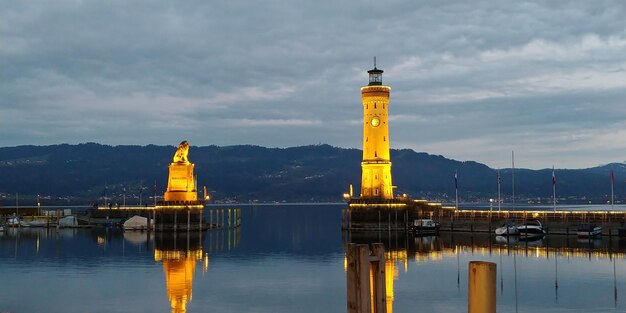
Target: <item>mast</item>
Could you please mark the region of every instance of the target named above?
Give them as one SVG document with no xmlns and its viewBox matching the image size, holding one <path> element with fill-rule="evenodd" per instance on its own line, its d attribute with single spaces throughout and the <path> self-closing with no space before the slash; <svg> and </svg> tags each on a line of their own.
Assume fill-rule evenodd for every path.
<svg viewBox="0 0 626 313">
<path fill-rule="evenodd" d="M 18 228 L 21 228 L 21 219 L 19 217 L 19 194 L 20 193 L 16 192 L 16 215 L 18 224 Z"/>
<path fill-rule="evenodd" d="M 497 172 L 498 184 L 498 211 L 501 211 L 501 186 L 500 173 L 498 168 Z"/>
<path fill-rule="evenodd" d="M 614 175 L 613 168 L 611 168 L 610 177 L 611 175 L 611 210 L 614 211 Z"/>
<path fill-rule="evenodd" d="M 455 204 L 457 212 L 459 210 L 458 201 L 458 182 L 457 171 L 455 171 Z"/>
<path fill-rule="evenodd" d="M 553 164 L 552 172 L 552 176 L 553 194 L 553 210 L 555 213 L 556 209 L 556 199 L 555 195 L 556 179 L 554 170 L 554 166 Z"/>
<path fill-rule="evenodd" d="M 514 151 L 512 151 L 512 203 L 513 209 L 515 206 L 515 181 L 514 172 L 515 168 L 514 157 Z"/>
</svg>

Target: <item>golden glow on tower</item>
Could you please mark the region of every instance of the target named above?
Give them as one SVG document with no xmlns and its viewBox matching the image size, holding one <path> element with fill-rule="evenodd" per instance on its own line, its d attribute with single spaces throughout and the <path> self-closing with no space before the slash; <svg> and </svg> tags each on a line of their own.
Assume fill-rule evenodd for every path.
<svg viewBox="0 0 626 313">
<path fill-rule="evenodd" d="M 389 136 L 388 123 L 388 114 L 389 96 L 391 88 L 382 84 L 382 75 L 383 71 L 376 68 L 369 71 L 369 85 L 361 88 L 362 101 L 364 113 L 363 138 L 363 154 L 362 165 L 361 198 L 370 198 L 393 199 L 393 191 L 391 170 Z"/>
<path fill-rule="evenodd" d="M 164 201 L 197 201 L 197 196 L 196 183 L 194 177 L 194 164 L 189 162 L 187 158 L 189 146 L 188 141 L 183 141 L 179 146 L 173 158 L 173 162 L 169 165 L 169 174 L 167 190 L 164 195 Z"/>
</svg>

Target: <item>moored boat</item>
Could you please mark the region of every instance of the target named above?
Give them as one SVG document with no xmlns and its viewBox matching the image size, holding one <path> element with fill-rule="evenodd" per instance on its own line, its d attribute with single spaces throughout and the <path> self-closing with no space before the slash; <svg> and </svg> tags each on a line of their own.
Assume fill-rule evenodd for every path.
<svg viewBox="0 0 626 313">
<path fill-rule="evenodd" d="M 577 236 L 583 238 L 600 236 L 602 232 L 602 228 L 592 223 L 582 223 L 578 225 L 577 230 Z"/>
<path fill-rule="evenodd" d="M 520 234 L 516 225 L 510 222 L 506 222 L 502 226 L 495 229 L 495 234 L 499 236 L 515 236 Z"/>
<path fill-rule="evenodd" d="M 28 222 L 25 223 L 28 224 L 29 227 L 44 227 L 46 226 L 46 222 L 45 220 L 38 219 Z"/>
<path fill-rule="evenodd" d="M 122 228 L 125 230 L 147 230 L 148 228 L 148 218 L 140 216 L 135 215 L 123 223 Z M 151 218 L 150 222 L 150 226 L 153 230 L 154 226 L 154 222 Z"/>
<path fill-rule="evenodd" d="M 546 233 L 542 226 L 541 222 L 538 220 L 532 220 L 534 221 L 529 221 L 523 225 L 517 226 L 518 231 L 519 233 L 520 239 L 525 240 L 530 240 L 537 239 L 543 237 Z"/>
<path fill-rule="evenodd" d="M 417 219 L 415 220 L 414 221 L 414 226 L 413 228 L 414 234 L 419 236 L 424 235 L 428 235 L 437 234 L 438 230 L 439 230 L 440 224 L 431 219 Z"/>
<path fill-rule="evenodd" d="M 9 217 L 7 221 L 7 226 L 10 227 L 29 227 L 28 223 L 21 221 L 19 217 Z"/>
</svg>

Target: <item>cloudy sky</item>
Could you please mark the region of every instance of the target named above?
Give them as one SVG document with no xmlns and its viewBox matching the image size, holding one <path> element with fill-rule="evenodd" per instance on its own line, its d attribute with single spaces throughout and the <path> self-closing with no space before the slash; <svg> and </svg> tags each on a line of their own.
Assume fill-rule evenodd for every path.
<svg viewBox="0 0 626 313">
<path fill-rule="evenodd" d="M 226 145 L 249 144 L 278 147 L 326 143 L 336 146 L 362 148 L 360 87 L 368 82 L 366 70 L 372 68 L 372 56 L 377 56 L 385 84 L 391 85 L 390 126 L 392 147 L 413 149 L 460 160 L 474 160 L 495 167 L 510 167 L 511 150 L 515 151 L 516 167 L 539 168 L 581 168 L 626 160 L 626 1 L 533 2 L 515 1 L 138 1 L 22 1 L 0 0 L 0 146 L 93 142 L 109 144 L 176 144 L 186 138 L 194 145 Z"/>
</svg>

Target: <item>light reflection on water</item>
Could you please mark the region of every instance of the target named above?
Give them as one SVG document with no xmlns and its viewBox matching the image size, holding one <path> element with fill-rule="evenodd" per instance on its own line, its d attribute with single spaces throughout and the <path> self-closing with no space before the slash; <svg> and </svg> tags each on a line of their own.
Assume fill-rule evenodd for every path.
<svg viewBox="0 0 626 313">
<path fill-rule="evenodd" d="M 346 308 L 346 288 L 343 246 L 349 242 L 384 242 L 391 260 L 385 268 L 392 274 L 393 310 L 397 312 L 463 312 L 467 310 L 467 263 L 473 260 L 496 262 L 498 266 L 497 306 L 499 312 L 622 312 L 626 307 L 626 299 L 621 293 L 625 287 L 626 244 L 616 239 L 580 240 L 573 236 L 549 236 L 537 242 L 518 242 L 484 234 L 444 233 L 437 237 L 409 238 L 402 236 L 347 234 L 340 231 L 341 206 L 261 206 L 243 208 L 242 227 L 237 230 L 208 232 L 199 237 L 160 238 L 158 234 L 132 233 L 109 229 L 61 229 L 58 233 L 53 229 L 12 229 L 0 235 L 0 312 L 169 312 L 173 302 L 184 303 L 188 312 L 343 312 Z"/>
</svg>

